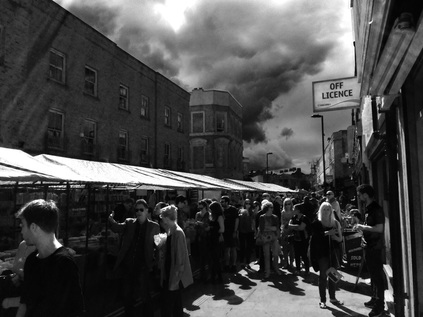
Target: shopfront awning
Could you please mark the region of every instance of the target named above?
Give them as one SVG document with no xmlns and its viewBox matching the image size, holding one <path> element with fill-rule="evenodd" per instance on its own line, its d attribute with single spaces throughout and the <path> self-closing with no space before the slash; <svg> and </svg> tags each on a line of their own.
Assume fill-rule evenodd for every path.
<svg viewBox="0 0 423 317">
<path fill-rule="evenodd" d="M 229 182 L 230 182 L 244 186 L 249 187 L 257 191 L 264 192 L 270 192 L 289 193 L 294 193 L 297 191 L 275 184 L 271 183 L 267 183 L 248 181 L 240 180 L 228 179 L 224 179 Z"/>
</svg>

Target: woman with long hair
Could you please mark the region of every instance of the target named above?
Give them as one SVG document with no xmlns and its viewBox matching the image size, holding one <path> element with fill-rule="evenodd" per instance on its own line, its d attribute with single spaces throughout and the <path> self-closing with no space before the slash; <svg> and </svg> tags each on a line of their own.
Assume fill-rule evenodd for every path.
<svg viewBox="0 0 423 317">
<path fill-rule="evenodd" d="M 289 223 L 293 216 L 294 215 L 293 202 L 291 198 L 285 198 L 283 202 L 281 214 L 281 234 L 280 243 L 282 251 L 281 254 L 281 262 L 284 269 L 288 269 L 293 266 L 295 256 L 294 255 L 294 249 L 289 237 L 293 237 L 293 230 L 289 227 Z"/>
<path fill-rule="evenodd" d="M 320 298 L 319 307 L 323 309 L 327 308 L 326 303 L 326 288 L 328 284 L 330 301 L 332 304 L 339 305 L 343 303 L 336 299 L 335 295 L 336 285 L 330 278 L 328 283 L 327 270 L 331 267 L 338 267 L 335 248 L 335 243 L 331 242 L 338 242 L 342 241 L 342 236 L 341 225 L 335 218 L 333 209 L 330 203 L 326 202 L 322 202 L 318 211 L 317 218 L 312 224 L 312 235 L 310 243 L 310 256 L 312 265 L 315 271 L 320 271 L 319 276 L 319 292 Z"/>
</svg>

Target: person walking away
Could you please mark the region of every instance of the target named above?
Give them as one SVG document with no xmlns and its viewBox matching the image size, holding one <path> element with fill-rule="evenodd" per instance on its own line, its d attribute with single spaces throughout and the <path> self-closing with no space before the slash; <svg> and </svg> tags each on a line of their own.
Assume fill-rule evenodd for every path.
<svg viewBox="0 0 423 317">
<path fill-rule="evenodd" d="M 277 216 L 273 214 L 273 203 L 267 201 L 262 208 L 264 214 L 260 216 L 259 221 L 259 230 L 258 235 L 264 236 L 263 252 L 265 267 L 265 278 L 270 278 L 270 262 L 272 262 L 273 269 L 279 276 L 281 273 L 278 267 L 278 259 L 280 247 L 279 248 L 278 238 L 280 234 L 280 227 L 279 222 Z"/>
<path fill-rule="evenodd" d="M 229 272 L 236 273 L 237 250 L 239 218 L 238 210 L 230 204 L 230 200 L 229 196 L 221 196 L 221 204 L 223 208 L 224 224 L 225 227 L 224 238 L 225 251 L 224 252 L 225 270 Z"/>
<path fill-rule="evenodd" d="M 166 229 L 167 238 L 166 242 L 162 245 L 164 257 L 161 263 L 161 285 L 163 289 L 162 293 L 161 312 L 161 317 L 183 317 L 182 290 L 193 283 L 193 279 L 185 235 L 183 230 L 177 223 L 177 215 L 178 209 L 173 205 L 162 208 L 160 216 Z"/>
<path fill-rule="evenodd" d="M 301 274 L 301 259 L 304 263 L 305 274 L 309 275 L 309 260 L 307 254 L 308 247 L 309 243 L 309 236 L 310 222 L 308 218 L 303 214 L 302 210 L 298 204 L 294 206 L 294 215 L 291 219 L 289 223 L 289 228 L 293 230 L 294 234 L 293 244 L 294 248 L 296 266 L 296 270 L 294 274 Z"/>
<path fill-rule="evenodd" d="M 209 224 L 210 228 L 210 242 L 211 264 L 211 281 L 214 282 L 216 281 L 221 282 L 222 280 L 222 273 L 221 262 L 223 258 L 223 250 L 224 236 L 223 236 L 225 229 L 224 224 L 223 213 L 223 209 L 219 202 L 212 202 L 209 207 L 211 215 Z"/>
<path fill-rule="evenodd" d="M 384 246 L 384 229 L 385 217 L 382 207 L 375 201 L 375 190 L 371 185 L 363 184 L 357 187 L 357 191 L 358 199 L 365 203 L 365 217 L 364 224 L 356 224 L 354 228 L 363 232 L 363 244 L 365 247 L 365 260 L 370 276 L 372 288 L 372 295 L 371 300 L 363 304 L 366 306 L 372 308 L 372 309 L 368 316 L 372 317 L 381 316 L 384 312 L 385 301 L 384 300 L 385 280 L 383 270 L 383 261 L 382 257 Z"/>
<path fill-rule="evenodd" d="M 242 266 L 250 269 L 251 255 L 253 251 L 254 246 L 255 226 L 255 219 L 254 212 L 252 207 L 251 200 L 247 198 L 244 202 L 244 205 L 239 214 L 239 243 L 240 245 L 239 260 Z"/>
<path fill-rule="evenodd" d="M 206 270 L 206 266 L 208 266 L 210 261 L 210 225 L 209 227 L 210 220 L 210 216 L 209 207 L 205 200 L 201 200 L 199 203 L 199 208 L 200 210 L 196 213 L 195 217 L 197 233 L 196 235 L 198 251 L 200 260 L 200 272 L 201 278 L 203 282 L 207 282 L 208 278 Z"/>
<path fill-rule="evenodd" d="M 135 202 L 135 212 L 136 218 L 127 218 L 124 222 L 119 223 L 114 220 L 114 212 L 110 213 L 109 220 L 112 232 L 122 233 L 122 245 L 118 255 L 114 270 L 120 270 L 123 277 L 123 296 L 124 300 L 125 316 L 130 317 L 135 316 L 135 302 L 140 292 L 144 303 L 144 316 L 153 316 L 154 312 L 151 303 L 151 297 L 150 292 L 151 288 L 150 275 L 153 271 L 158 253 L 154 243 L 154 236 L 160 233 L 159 225 L 155 222 L 148 219 L 148 205 L 145 200 L 140 199 Z"/>
<path fill-rule="evenodd" d="M 339 223 L 335 218 L 331 204 L 328 202 L 323 202 L 318 210 L 317 219 L 312 224 L 312 234 L 310 242 L 310 257 L 313 268 L 316 272 L 320 271 L 319 276 L 319 285 L 318 283 L 320 299 L 319 306 L 322 309 L 326 309 L 326 289 L 328 285 L 330 303 L 337 305 L 342 305 L 343 303 L 335 298 L 336 285 L 330 278 L 328 283 L 327 271 L 331 266 L 336 267 L 338 266 L 336 262 L 336 254 L 333 242 L 342 240 L 342 236 L 341 227 Z"/>
<path fill-rule="evenodd" d="M 293 267 L 294 259 L 295 255 L 294 254 L 293 241 L 292 243 L 291 237 L 293 237 L 293 230 L 289 226 L 289 222 L 292 218 L 294 214 L 293 206 L 293 202 L 291 198 L 285 198 L 283 202 L 283 207 L 281 213 L 281 234 L 280 243 L 282 250 L 281 255 L 281 263 L 284 269 L 289 269 Z"/>
<path fill-rule="evenodd" d="M 17 216 L 21 222 L 21 233 L 28 246 L 35 246 L 36 250 L 27 257 L 24 266 L 25 277 L 17 317 L 75 317 L 82 316 L 84 312 L 84 304 L 78 269 L 73 257 L 67 249 L 57 239 L 55 233 L 58 229 L 59 219 L 59 210 L 54 201 L 40 199 L 29 202 L 18 211 Z"/>
</svg>

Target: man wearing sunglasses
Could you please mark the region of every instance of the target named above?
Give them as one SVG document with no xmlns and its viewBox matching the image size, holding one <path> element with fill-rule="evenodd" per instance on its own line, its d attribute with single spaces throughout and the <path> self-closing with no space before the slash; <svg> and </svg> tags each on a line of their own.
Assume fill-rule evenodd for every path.
<svg viewBox="0 0 423 317">
<path fill-rule="evenodd" d="M 122 272 L 123 278 L 123 295 L 125 312 L 125 316 L 135 316 L 134 304 L 139 292 L 144 300 L 144 312 L 143 316 L 153 316 L 154 312 L 151 305 L 150 286 L 149 276 L 153 269 L 155 262 L 157 249 L 154 243 L 154 235 L 159 234 L 160 229 L 158 224 L 148 219 L 148 205 L 145 200 L 141 199 L 136 201 L 134 210 L 136 218 L 127 218 L 123 222 L 119 223 L 114 220 L 114 212 L 110 213 L 109 220 L 112 232 L 122 233 L 122 244 L 120 248 L 114 270 L 118 269 Z"/>
</svg>

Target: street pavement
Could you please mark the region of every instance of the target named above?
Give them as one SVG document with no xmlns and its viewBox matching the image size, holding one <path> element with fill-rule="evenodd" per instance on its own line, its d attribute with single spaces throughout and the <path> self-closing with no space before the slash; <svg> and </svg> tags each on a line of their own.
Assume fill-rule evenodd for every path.
<svg viewBox="0 0 423 317">
<path fill-rule="evenodd" d="M 183 292 L 184 310 L 185 317 L 224 317 L 247 317 L 252 316 L 257 317 L 290 316 L 300 317 L 305 316 L 309 317 L 330 316 L 340 317 L 345 316 L 368 316 L 370 309 L 365 307 L 363 303 L 369 300 L 370 289 L 369 280 L 360 279 L 356 286 L 356 279 L 357 269 L 341 269 L 344 278 L 337 284 L 338 288 L 336 297 L 345 304 L 336 306 L 327 301 L 327 309 L 319 309 L 318 274 L 312 270 L 308 276 L 294 274 L 287 270 L 281 270 L 282 275 L 278 275 L 273 272 L 269 279 L 263 281 L 263 274 L 257 272 L 258 266 L 253 264 L 249 270 L 242 269 L 235 273 L 224 273 L 223 283 L 216 284 L 197 281 Z M 385 316 L 393 316 L 387 312 Z"/>
</svg>

